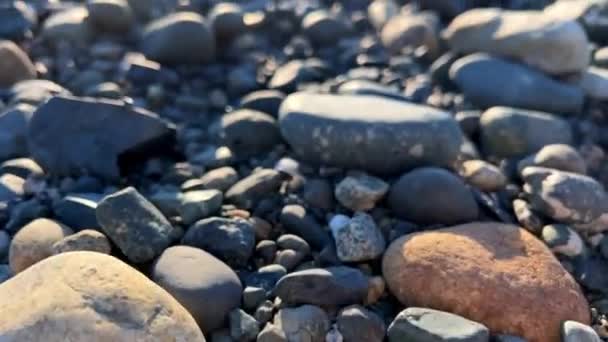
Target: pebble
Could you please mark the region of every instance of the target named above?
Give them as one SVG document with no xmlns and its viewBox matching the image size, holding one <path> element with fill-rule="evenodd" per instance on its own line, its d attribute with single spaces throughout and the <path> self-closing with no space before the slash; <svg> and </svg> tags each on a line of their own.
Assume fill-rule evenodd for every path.
<svg viewBox="0 0 608 342">
<path fill-rule="evenodd" d="M 97 206 L 96 211 L 97 220 L 104 232 L 117 246 L 132 263 L 143 263 L 151 260 L 162 253 L 169 245 L 174 229 L 160 211 L 133 187 L 128 187 L 103 198 Z"/>
<path fill-rule="evenodd" d="M 234 204 L 238 207 L 244 209 L 249 209 L 254 208 L 257 203 L 267 195 L 277 192 L 284 180 L 284 176 L 279 172 L 272 169 L 261 169 L 240 180 L 226 191 L 225 196 L 226 202 Z"/>
<path fill-rule="evenodd" d="M 259 287 L 264 289 L 269 295 L 274 288 L 276 284 L 281 278 L 287 274 L 286 270 L 283 266 L 276 264 L 271 264 L 260 268 L 255 272 L 249 274 L 246 278 L 245 282 L 247 286 Z"/>
<path fill-rule="evenodd" d="M 479 210 L 473 194 L 459 177 L 446 170 L 438 168 L 427 167 L 416 169 L 400 177 L 392 186 L 388 196 L 388 205 L 396 216 L 406 220 L 421 224 L 453 224 L 475 220 L 479 214 Z"/>
<path fill-rule="evenodd" d="M 229 313 L 229 317 L 230 335 L 234 341 L 254 341 L 260 331 L 258 324 L 255 318 L 240 309 L 234 309 Z"/>
<path fill-rule="evenodd" d="M 49 16 L 44 22 L 42 27 L 41 36 L 53 46 L 58 46 L 62 42 L 69 42 L 77 46 L 86 46 L 94 35 L 94 31 L 87 19 L 89 15 L 88 11 L 85 6 L 70 7 L 57 11 Z"/>
<path fill-rule="evenodd" d="M 395 1 L 391 0 L 380 0 L 378 1 L 372 1 L 369 5 L 367 11 L 368 17 L 371 22 L 376 29 L 381 29 L 389 20 L 391 18 L 397 15 L 399 12 L 400 7 Z"/>
<path fill-rule="evenodd" d="M 15 41 L 19 41 L 32 36 L 32 30 L 37 26 L 37 14 L 35 10 L 22 1 L 14 1 L 12 2 L 4 3 L 0 9 L 0 38 Z"/>
<path fill-rule="evenodd" d="M 218 190 L 199 190 L 195 191 L 191 191 L 184 193 L 181 197 L 181 202 L 178 210 L 183 224 L 190 225 L 201 219 L 207 218 L 212 215 L 217 213 L 220 209 L 222 204 L 223 198 L 222 192 Z"/>
<path fill-rule="evenodd" d="M 204 337 L 193 318 L 174 298 L 132 267 L 111 256 L 93 252 L 69 252 L 50 257 L 2 284 L 0 288 L 0 311 L 3 317 L 7 317 L 0 326 L 0 339 L 18 341 L 66 341 L 82 342 L 91 340 L 90 332 L 95 332 L 95 336 L 113 341 L 122 341 L 132 339 L 141 341 L 154 339 L 170 341 L 205 341 Z"/>
<path fill-rule="evenodd" d="M 274 262 L 284 267 L 288 271 L 295 269 L 305 259 L 306 255 L 298 251 L 290 249 L 285 249 L 277 252 Z"/>
<path fill-rule="evenodd" d="M 5 40 L 0 40 L 0 59 L 3 63 L 0 63 L 0 86 L 5 87 L 9 87 L 20 81 L 36 78 L 36 69 L 26 52 L 25 52 L 17 45 L 11 41 Z"/>
<path fill-rule="evenodd" d="M 309 254 L 311 250 L 309 244 L 305 240 L 300 237 L 296 235 L 290 234 L 284 234 L 279 237 L 276 241 L 277 246 L 282 249 L 289 249 L 300 252 L 305 255 Z"/>
<path fill-rule="evenodd" d="M 350 29 L 344 21 L 334 16 L 329 12 L 325 10 L 316 10 L 310 12 L 303 17 L 302 22 L 302 31 L 310 40 L 314 44 L 320 46 L 330 46 L 337 43 L 349 33 Z"/>
<path fill-rule="evenodd" d="M 579 87 L 554 80 L 537 70 L 513 62 L 483 54 L 473 54 L 459 59 L 452 64 L 449 73 L 451 79 L 471 102 L 481 107 L 486 108 L 494 106 L 503 106 L 540 111 L 570 114 L 581 112 L 584 100 L 584 93 Z"/>
<path fill-rule="evenodd" d="M 96 211 L 98 204 L 104 197 L 100 194 L 73 194 L 66 196 L 53 205 L 53 211 L 58 220 L 64 224 L 76 230 L 101 228 L 101 227 L 97 220 Z"/>
<path fill-rule="evenodd" d="M 274 306 L 272 302 L 268 300 L 267 300 L 258 306 L 258 307 L 255 311 L 254 317 L 255 317 L 258 322 L 262 325 L 263 325 L 269 322 L 273 317 Z M 267 325 L 271 325 L 270 323 Z"/>
<path fill-rule="evenodd" d="M 577 150 L 570 146 L 565 144 L 551 144 L 543 147 L 536 153 L 525 158 L 518 163 L 518 172 L 521 174 L 524 169 L 529 166 L 536 166 L 554 169 L 569 172 L 583 174 L 587 174 L 587 168 L 586 163 L 581 154 Z"/>
<path fill-rule="evenodd" d="M 239 306 L 242 287 L 240 280 L 230 267 L 212 255 L 200 249 L 186 246 L 174 246 L 165 250 L 154 264 L 151 274 L 152 280 L 163 288 L 185 307 L 196 321 L 202 330 L 206 333 L 222 327 L 228 316 L 230 311 Z"/>
<path fill-rule="evenodd" d="M 247 264 L 248 260 L 253 254 L 255 246 L 255 235 L 253 227 L 250 221 L 239 219 L 229 219 L 217 217 L 211 217 L 197 222 L 188 229 L 182 241 L 183 244 L 203 249 L 229 265 L 233 267 L 241 267 Z"/>
<path fill-rule="evenodd" d="M 520 199 L 515 199 L 512 203 L 513 211 L 519 224 L 524 228 L 533 233 L 537 234 L 542 232 L 543 222 L 542 218 L 536 213 L 530 204 L 524 200 Z"/>
<path fill-rule="evenodd" d="M 409 340 L 424 342 L 446 341 L 481 342 L 489 342 L 489 332 L 488 328 L 481 324 L 451 313 L 425 308 L 413 307 L 409 307 L 398 314 L 395 319 L 388 328 L 388 337 L 390 342 L 404 341 Z"/>
<path fill-rule="evenodd" d="M 543 11 L 545 16 L 558 20 L 567 21 L 574 20 L 580 23 L 585 30 L 590 40 L 597 42 L 604 42 L 608 33 L 608 29 L 604 21 L 606 13 L 606 4 L 602 1 L 591 1 L 578 0 L 574 1 L 562 2 L 563 1 L 554 2 L 545 7 Z"/>
<path fill-rule="evenodd" d="M 332 186 L 327 180 L 323 179 L 306 179 L 302 189 L 302 198 L 310 207 L 326 210 L 332 210 L 334 203 L 334 198 Z"/>
<path fill-rule="evenodd" d="M 112 33 L 123 34 L 129 31 L 134 23 L 135 18 L 129 5 L 126 0 L 92 0 L 87 2 L 87 7 L 89 14 L 88 20 L 101 32 L 108 32 Z"/>
<path fill-rule="evenodd" d="M 352 218 L 347 221 L 332 227 L 332 232 L 336 245 L 337 256 L 343 262 L 359 262 L 372 260 L 381 256 L 386 247 L 386 243 L 381 231 L 377 226 L 372 216 L 362 212 L 357 212 Z"/>
<path fill-rule="evenodd" d="M 384 25 L 380 34 L 380 38 L 384 46 L 393 54 L 399 54 L 405 48 L 411 48 L 424 47 L 433 55 L 437 54 L 439 50 L 438 29 L 439 19 L 434 15 L 430 13 L 419 14 L 407 13 L 393 17 Z"/>
<path fill-rule="evenodd" d="M 485 192 L 495 192 L 504 188 L 508 182 L 507 178 L 499 168 L 483 160 L 467 160 L 462 165 L 460 174 L 465 180 L 467 182 Z"/>
<path fill-rule="evenodd" d="M 24 195 L 24 190 L 25 180 L 17 176 L 10 174 L 5 174 L 0 176 L 0 201 L 5 202 L 13 201 Z"/>
<path fill-rule="evenodd" d="M 268 114 L 249 109 L 241 109 L 225 115 L 221 119 L 221 134 L 222 142 L 239 156 L 250 156 L 260 154 L 269 150 L 281 142 L 281 139 L 276 119 Z"/>
<path fill-rule="evenodd" d="M 578 233 L 566 225 L 560 224 L 554 224 L 543 227 L 542 232 L 542 239 L 553 252 L 570 257 L 576 257 L 580 255 L 584 252 L 585 245 Z"/>
<path fill-rule="evenodd" d="M 266 292 L 263 288 L 247 286 L 243 291 L 243 305 L 246 310 L 255 310 L 259 306 L 266 301 Z"/>
<path fill-rule="evenodd" d="M 298 84 L 317 80 L 321 78 L 321 71 L 319 70 L 317 61 L 313 60 L 292 60 L 277 68 L 268 84 L 269 89 L 290 93 L 296 90 Z"/>
<path fill-rule="evenodd" d="M 312 247 L 320 250 L 329 242 L 329 235 L 310 213 L 301 205 L 292 204 L 284 206 L 280 214 L 280 221 L 286 231 L 301 237 Z"/>
<path fill-rule="evenodd" d="M 340 311 L 336 320 L 338 328 L 345 340 L 349 342 L 382 342 L 385 336 L 385 332 L 386 328 L 382 318 L 375 313 L 359 305 L 354 305 L 345 308 Z"/>
<path fill-rule="evenodd" d="M 304 305 L 294 308 L 286 308 L 279 310 L 274 319 L 274 324 L 280 332 L 275 334 L 279 336 L 283 335 L 286 339 L 283 341 L 297 341 L 320 342 L 325 342 L 325 336 L 330 328 L 330 322 L 326 312 L 317 306 L 309 305 Z"/>
<path fill-rule="evenodd" d="M 103 234 L 95 230 L 87 229 L 66 237 L 54 243 L 52 247 L 53 254 L 57 254 L 78 251 L 88 251 L 109 254 L 111 253 L 111 246 L 107 237 Z"/>
<path fill-rule="evenodd" d="M 28 152 L 27 139 L 27 129 L 29 121 L 35 108 L 26 104 L 20 104 L 8 109 L 0 114 L 0 159 L 5 160 L 11 158 L 27 156 Z"/>
<path fill-rule="evenodd" d="M 600 100 L 604 100 L 608 99 L 608 91 L 605 90 L 608 85 L 608 70 L 600 68 L 594 67 L 590 67 L 585 71 L 583 72 L 579 83 L 580 86 L 588 97 L 594 99 Z"/>
<path fill-rule="evenodd" d="M 244 12 L 239 4 L 227 2 L 220 2 L 211 9 L 208 15 L 210 26 L 215 36 L 216 43 L 219 45 L 225 45 L 229 42 L 234 39 L 247 30 L 244 20 Z"/>
<path fill-rule="evenodd" d="M 335 189 L 335 197 L 343 206 L 353 211 L 364 211 L 372 209 L 375 207 L 377 202 L 382 199 L 389 189 L 389 185 L 381 179 L 364 173 L 359 173 L 345 178 L 339 183 L 337 185 Z"/>
<path fill-rule="evenodd" d="M 590 326 L 582 324 L 578 322 L 572 321 L 567 321 L 563 323 L 561 330 L 563 342 L 601 342 L 601 340 L 597 333 Z"/>
<path fill-rule="evenodd" d="M 40 166 L 33 160 L 28 158 L 18 158 L 14 159 L 7 160 L 0 164 L 0 174 L 8 173 L 15 175 L 24 179 L 28 178 L 30 175 L 35 176 L 40 176 L 44 174 L 44 172 Z"/>
<path fill-rule="evenodd" d="M 282 102 L 286 96 L 283 92 L 276 90 L 259 90 L 250 93 L 243 97 L 240 104 L 241 107 L 261 112 L 266 113 L 276 118 L 278 115 L 280 106 Z"/>
<path fill-rule="evenodd" d="M 323 306 L 340 306 L 359 303 L 363 301 L 367 294 L 368 286 L 368 279 L 362 272 L 354 268 L 343 266 L 337 266 L 324 269 L 318 268 L 294 272 L 284 276 L 277 282 L 274 292 L 283 302 L 290 305 L 309 304 Z"/>
<path fill-rule="evenodd" d="M 548 145 L 555 144 L 571 144 L 573 139 L 571 126 L 567 121 L 547 113 L 504 107 L 492 107 L 484 112 L 481 117 L 481 143 L 485 152 L 498 157 L 522 157 L 534 153 Z"/>
<path fill-rule="evenodd" d="M 4 231 L 0 231 L 0 260 L 4 260 L 4 258 L 8 255 L 11 242 L 11 238 L 8 234 L 8 233 Z"/>
<path fill-rule="evenodd" d="M 207 189 L 214 189 L 223 192 L 227 190 L 239 180 L 238 173 L 231 167 L 226 166 L 211 170 L 206 173 L 198 179 L 192 179 L 185 182 L 181 185 L 182 191 L 189 191 Z"/>
<path fill-rule="evenodd" d="M 268 323 L 260 333 L 257 338 L 256 342 L 283 342 L 288 341 L 284 333 L 281 329 L 270 323 Z M 323 340 L 319 340 L 320 342 L 324 342 Z"/>
<path fill-rule="evenodd" d="M 283 137 L 292 147 L 297 154 L 307 161 L 340 167 L 365 170 L 377 174 L 397 173 L 406 169 L 422 165 L 448 165 L 456 159 L 463 135 L 456 121 L 446 113 L 433 108 L 374 96 L 334 95 L 296 93 L 288 96 L 280 107 L 279 124 Z"/>
</svg>

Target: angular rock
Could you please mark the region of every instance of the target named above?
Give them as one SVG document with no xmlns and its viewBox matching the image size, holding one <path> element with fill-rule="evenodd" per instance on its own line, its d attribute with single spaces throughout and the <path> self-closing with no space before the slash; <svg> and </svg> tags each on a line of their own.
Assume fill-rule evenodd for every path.
<svg viewBox="0 0 608 342">
<path fill-rule="evenodd" d="M 361 96 L 347 95 L 341 96 L 306 93 L 297 93 L 288 96 L 281 106 L 279 124 L 283 137 L 292 147 L 297 154 L 308 161 L 353 169 L 360 169 L 382 174 L 394 173 L 422 165 L 450 165 L 456 159 L 463 136 L 458 124 L 450 115 L 432 108 L 373 96 Z"/>
<path fill-rule="evenodd" d="M 335 192 L 336 199 L 345 207 L 353 211 L 366 211 L 374 208 L 376 204 L 389 190 L 389 185 L 381 179 L 362 173 L 344 178 L 336 187 Z"/>
<path fill-rule="evenodd" d="M 43 341 L 54 342 L 71 341 L 76 342 L 95 341 L 124 341 L 128 340 L 149 341 L 156 340 L 171 341 L 204 342 L 205 338 L 188 312 L 165 291 L 136 270 L 114 257 L 95 252 L 70 252 L 48 258 L 0 285 L 0 313 L 3 318 L 0 322 L 0 339 L 8 341 Z"/>
<path fill-rule="evenodd" d="M 573 173 L 586 174 L 587 170 L 586 162 L 578 151 L 569 145 L 563 144 L 552 144 L 545 146 L 536 153 L 525 158 L 518 163 L 518 172 L 521 173 L 527 166 L 539 166 Z"/>
<path fill-rule="evenodd" d="M 231 268 L 210 254 L 200 249 L 186 246 L 176 246 L 166 249 L 158 259 L 152 269 L 152 279 L 169 293 L 187 309 L 205 333 L 222 327 L 230 311 L 239 306 L 242 287 L 240 280 Z"/>
<path fill-rule="evenodd" d="M 515 226 L 493 223 L 472 223 L 429 232 L 407 235 L 397 240 L 388 248 L 383 261 L 383 274 L 391 291 L 401 302 L 410 306 L 426 307 L 454 313 L 487 326 L 492 331 L 521 336 L 531 341 L 559 341 L 559 330 L 563 320 L 574 320 L 588 324 L 590 319 L 589 306 L 578 285 L 543 243 L 526 231 Z M 445 290 L 449 283 L 449 291 Z"/>
<path fill-rule="evenodd" d="M 386 243 L 384 237 L 371 216 L 365 213 L 358 212 L 344 224 L 340 224 L 336 228 L 332 227 L 332 231 L 336 245 L 336 250 L 338 258 L 343 262 L 359 262 L 372 260 L 382 255 L 386 247 Z"/>
<path fill-rule="evenodd" d="M 85 229 L 75 234 L 66 237 L 58 241 L 52 245 L 53 254 L 57 254 L 69 252 L 84 251 L 99 252 L 97 253 L 110 254 L 111 252 L 111 246 L 107 237 L 103 234 L 97 231 L 89 229 Z"/>
<path fill-rule="evenodd" d="M 36 78 L 36 69 L 26 52 L 24 52 L 21 48 L 11 41 L 5 40 L 0 40 L 0 87 L 9 87 L 19 81 Z"/>
<path fill-rule="evenodd" d="M 30 121 L 28 136 L 29 147 L 33 158 L 46 170 L 53 174 L 60 175 L 80 174 L 84 171 L 108 180 L 117 180 L 120 175 L 119 165 L 126 155 L 146 155 L 155 152 L 173 140 L 174 128 L 154 114 L 143 109 L 130 108 L 127 104 L 116 101 L 56 96 L 38 108 Z M 67 121 L 71 125 L 64 125 Z"/>
<path fill-rule="evenodd" d="M 377 314 L 358 305 L 352 305 L 341 310 L 337 318 L 337 325 L 340 332 L 346 341 L 353 342 L 382 342 L 385 335 L 385 325 L 382 319 Z"/>
<path fill-rule="evenodd" d="M 242 179 L 231 187 L 225 194 L 225 200 L 230 203 L 232 203 L 243 209 L 249 209 L 254 207 L 260 199 L 268 195 L 277 191 L 280 187 L 285 177 L 280 172 L 270 169 L 262 169 Z"/>
<path fill-rule="evenodd" d="M 584 94 L 581 88 L 554 80 L 534 69 L 505 60 L 483 54 L 475 54 L 458 59 L 450 68 L 450 78 L 460 89 L 469 100 L 481 107 L 503 106 L 550 112 L 569 113 L 577 113 L 581 111 L 584 101 Z"/>
<path fill-rule="evenodd" d="M 260 331 L 259 324 L 256 319 L 248 314 L 239 308 L 232 310 L 229 314 L 230 337 L 235 341 L 251 341 L 255 340 L 257 336 Z"/>
<path fill-rule="evenodd" d="M 178 210 L 184 224 L 190 225 L 197 221 L 208 217 L 218 212 L 222 204 L 223 197 L 221 192 L 217 190 L 199 190 L 197 191 L 192 191 L 184 193 L 181 197 L 181 203 Z"/>
<path fill-rule="evenodd" d="M 148 201 L 132 187 L 129 187 L 104 197 L 98 204 L 96 210 L 97 221 L 107 236 L 112 240 L 132 263 L 142 263 L 150 261 L 168 247 L 174 229 L 161 212 Z"/>
<path fill-rule="evenodd" d="M 319 307 L 311 305 L 304 305 L 296 308 L 286 308 L 279 310 L 274 319 L 274 324 L 280 332 L 279 336 L 283 335 L 287 338 L 283 341 L 297 341 L 320 342 L 325 342 L 325 336 L 330 328 L 330 322 L 326 313 Z"/>
<path fill-rule="evenodd" d="M 281 139 L 276 120 L 268 114 L 248 109 L 242 109 L 225 115 L 221 119 L 221 136 L 223 143 L 234 151 L 238 156 L 249 156 L 262 153 L 272 149 L 276 144 L 280 143 Z"/>
</svg>

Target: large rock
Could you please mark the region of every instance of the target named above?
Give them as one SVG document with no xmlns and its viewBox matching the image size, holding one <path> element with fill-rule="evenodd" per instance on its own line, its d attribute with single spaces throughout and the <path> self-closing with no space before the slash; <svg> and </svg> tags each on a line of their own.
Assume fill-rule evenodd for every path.
<svg viewBox="0 0 608 342">
<path fill-rule="evenodd" d="M 456 121 L 448 114 L 433 108 L 374 96 L 342 96 L 305 93 L 296 93 L 287 97 L 280 109 L 280 129 L 284 138 L 300 156 L 309 161 L 348 168 L 368 170 L 377 173 L 394 173 L 421 165 L 448 165 L 455 161 L 463 138 L 462 133 Z"/>
<path fill-rule="evenodd" d="M 532 342 L 560 342 L 560 324 L 567 319 L 589 324 L 590 319 L 589 306 L 578 285 L 557 260 L 546 246 L 525 230 L 514 226 L 495 223 L 473 223 L 429 232 L 408 235 L 397 240 L 388 248 L 383 261 L 383 274 L 391 291 L 401 302 L 410 306 L 426 307 L 454 313 L 485 325 L 493 332 L 521 336 Z"/>
<path fill-rule="evenodd" d="M 556 1 L 544 8 L 544 16 L 559 20 L 576 20 L 583 26 L 589 38 L 595 42 L 604 43 L 608 41 L 608 24 L 605 22 L 608 15 L 608 1 L 604 0 L 595 0 L 591 1 L 585 0 L 570 0 L 568 1 Z"/>
<path fill-rule="evenodd" d="M 506 11 L 493 8 L 488 9 L 476 9 L 468 11 L 455 18 L 443 33 L 453 51 L 463 53 L 483 52 L 507 58 L 517 59 L 531 66 L 552 74 L 560 74 L 583 71 L 588 65 L 590 61 L 590 51 L 586 34 L 582 26 L 575 21 L 561 20 L 556 20 L 538 11 Z"/>
<path fill-rule="evenodd" d="M 21 48 L 11 41 L 5 40 L 0 40 L 0 87 L 10 87 L 15 83 L 24 80 L 36 78 L 36 69 L 26 52 L 24 52 Z"/>
<path fill-rule="evenodd" d="M 91 252 L 70 252 L 51 257 L 31 267 L 0 286 L 0 340 L 9 342 L 30 341 L 62 342 L 143 341 L 168 341 L 205 342 L 204 337 L 191 315 L 169 294 L 136 270 L 115 258 L 104 254 Z"/>
<path fill-rule="evenodd" d="M 457 85 L 469 100 L 481 107 L 504 106 L 551 112 L 568 113 L 581 112 L 584 101 L 584 94 L 581 88 L 554 80 L 535 69 L 508 61 L 483 54 L 475 54 L 458 59 L 450 68 L 450 77 Z"/>
<path fill-rule="evenodd" d="M 89 19 L 92 25 L 98 30 L 102 32 L 117 33 L 123 33 L 128 32 L 135 21 L 134 15 L 126 0 L 91 0 L 87 2 L 87 7 L 89 14 Z"/>
<path fill-rule="evenodd" d="M 87 172 L 105 179 L 115 180 L 120 177 L 119 164 L 125 156 L 139 156 L 149 154 L 173 140 L 174 128 L 154 114 L 143 109 L 133 108 L 121 102 L 57 96 L 40 106 L 34 114 L 30 122 L 28 134 L 29 145 L 32 156 L 45 170 L 57 175 L 69 175 Z"/>
<path fill-rule="evenodd" d="M 213 34 L 203 17 L 196 13 L 190 12 L 180 12 L 168 15 L 152 22 L 145 28 L 141 42 L 141 50 L 148 58 L 162 63 L 173 64 L 188 64 L 207 63 L 213 60 L 215 56 L 215 43 Z"/>
<path fill-rule="evenodd" d="M 186 246 L 176 246 L 166 249 L 156 262 L 152 271 L 152 279 L 171 294 L 175 298 L 190 312 L 204 332 L 209 332 L 221 327 L 230 311 L 239 306 L 241 297 L 242 287 L 240 280 L 231 268 L 210 254 L 200 249 Z"/>
</svg>

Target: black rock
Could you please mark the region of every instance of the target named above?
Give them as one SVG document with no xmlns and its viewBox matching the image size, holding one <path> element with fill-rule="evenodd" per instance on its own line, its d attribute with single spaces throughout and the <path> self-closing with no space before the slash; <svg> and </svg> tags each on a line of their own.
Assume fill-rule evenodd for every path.
<svg viewBox="0 0 608 342">
<path fill-rule="evenodd" d="M 276 120 L 268 114 L 248 109 L 243 109 L 224 115 L 221 119 L 221 136 L 223 143 L 239 156 L 246 157 L 259 154 L 270 150 L 277 144 L 281 142 L 281 138 Z"/>
<path fill-rule="evenodd" d="M 37 17 L 36 12 L 33 8 L 22 1 L 7 1 L 0 4 L 0 38 L 16 41 L 22 40 L 32 33 L 32 29 L 37 25 Z"/>
<path fill-rule="evenodd" d="M 270 194 L 278 191 L 284 179 L 284 175 L 277 171 L 270 169 L 263 169 L 249 175 L 232 186 L 225 194 L 225 199 L 228 203 L 232 203 L 243 209 L 249 209 L 254 207 L 261 199 Z"/>
<path fill-rule="evenodd" d="M 302 238 L 314 248 L 320 250 L 330 241 L 328 232 L 326 232 L 320 224 L 316 221 L 314 217 L 307 213 L 306 209 L 299 205 L 288 205 L 282 208 L 280 216 L 280 223 L 284 226 L 285 230 Z"/>
<path fill-rule="evenodd" d="M 274 117 L 278 117 L 279 108 L 281 104 L 285 97 L 285 95 L 283 92 L 276 90 L 260 90 L 251 93 L 247 95 L 241 99 L 241 107 L 258 111 L 266 113 L 271 115 Z"/>
<path fill-rule="evenodd" d="M 58 220 L 62 223 L 77 231 L 84 229 L 96 229 L 100 228 L 96 215 L 96 210 L 98 203 L 102 200 L 103 196 L 99 194 L 72 194 L 63 198 L 54 205 L 53 208 L 54 213 Z"/>
<path fill-rule="evenodd" d="M 270 294 L 275 287 L 276 283 L 283 277 L 287 274 L 286 270 L 283 266 L 276 264 L 272 264 L 267 266 L 262 267 L 255 272 L 248 274 L 245 278 L 245 284 L 248 286 L 261 288 L 265 290 L 267 294 Z"/>
</svg>

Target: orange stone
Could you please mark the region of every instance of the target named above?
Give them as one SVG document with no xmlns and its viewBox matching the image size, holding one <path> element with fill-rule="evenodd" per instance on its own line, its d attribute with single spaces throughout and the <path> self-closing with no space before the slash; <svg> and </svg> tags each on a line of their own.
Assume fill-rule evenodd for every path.
<svg viewBox="0 0 608 342">
<path fill-rule="evenodd" d="M 439 230 L 407 235 L 393 242 L 386 251 L 383 261 L 383 273 L 390 291 L 405 305 L 431 308 L 451 312 L 486 325 L 495 334 L 499 333 L 517 335 L 525 338 L 530 342 L 560 342 L 560 323 L 566 320 L 573 320 L 586 324 L 590 324 L 590 312 L 588 304 L 578 285 L 543 243 L 527 231 L 516 226 L 490 222 L 486 223 L 472 223 Z"/>
</svg>

